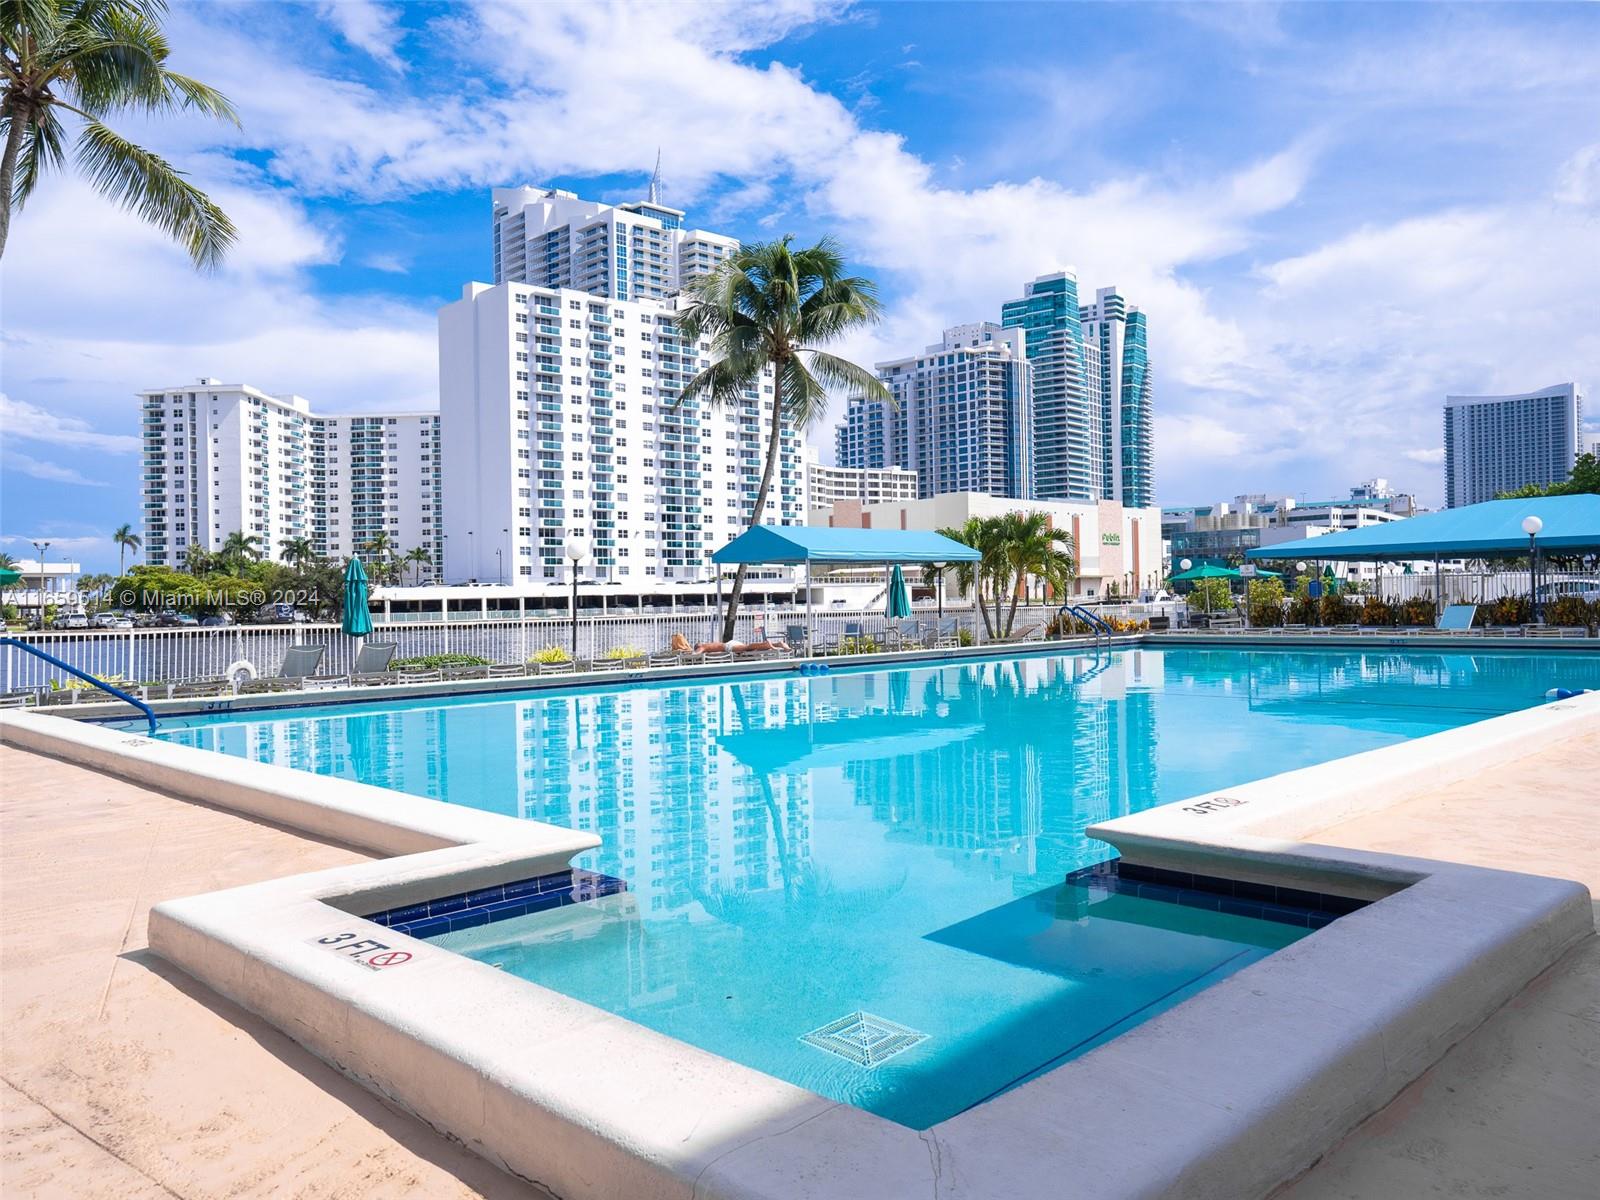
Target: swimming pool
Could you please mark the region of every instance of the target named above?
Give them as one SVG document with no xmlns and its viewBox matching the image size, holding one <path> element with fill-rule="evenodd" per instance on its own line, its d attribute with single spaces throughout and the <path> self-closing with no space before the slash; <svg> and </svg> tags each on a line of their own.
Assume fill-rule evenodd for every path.
<svg viewBox="0 0 1600 1200">
<path fill-rule="evenodd" d="M 1065 1060 L 1311 930 L 1241 908 L 1202 907 L 1120 890 L 1075 872 L 1107 856 L 1082 830 L 1095 821 L 1534 705 L 1549 687 L 1600 687 L 1600 660 L 1575 654 L 1180 649 L 1020 657 L 901 668 L 679 683 L 209 716 L 162 722 L 170 740 L 598 832 L 605 843 L 581 864 L 627 883 L 627 892 L 437 936 L 436 942 L 706 1049 L 913 1127 L 925 1127 Z"/>
</svg>

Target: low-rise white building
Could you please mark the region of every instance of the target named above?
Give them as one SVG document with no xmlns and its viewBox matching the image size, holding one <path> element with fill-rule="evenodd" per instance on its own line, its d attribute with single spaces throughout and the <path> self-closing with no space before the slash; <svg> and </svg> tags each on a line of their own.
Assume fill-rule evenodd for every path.
<svg viewBox="0 0 1600 1200">
<path fill-rule="evenodd" d="M 866 504 L 917 499 L 918 477 L 916 471 L 899 467 L 861 468 L 831 466 L 817 461 L 814 451 L 809 451 L 807 467 L 807 511 L 827 510 L 841 500 L 854 500 Z"/>
<path fill-rule="evenodd" d="M 1023 500 L 970 492 L 953 492 L 922 499 L 864 505 L 854 501 L 841 501 L 811 523 L 844 528 L 931 530 L 961 527 L 971 517 L 995 517 L 1014 512 L 1038 512 L 1046 515 L 1053 527 L 1070 533 L 1079 572 L 1070 596 L 1088 599 L 1134 598 L 1155 592 L 1163 577 L 1161 545 L 1161 510 L 1154 508 L 1128 508 L 1115 501 L 1090 502 Z M 944 585 L 950 598 L 955 598 L 949 578 Z"/>
</svg>

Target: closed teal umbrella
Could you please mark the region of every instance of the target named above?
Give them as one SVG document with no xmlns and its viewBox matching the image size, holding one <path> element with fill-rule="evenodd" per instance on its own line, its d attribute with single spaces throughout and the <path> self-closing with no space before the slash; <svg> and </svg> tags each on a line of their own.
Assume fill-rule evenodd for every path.
<svg viewBox="0 0 1600 1200">
<path fill-rule="evenodd" d="M 373 631 L 368 598 L 368 578 L 358 557 L 351 556 L 345 573 L 341 630 L 348 635 L 360 638 L 370 635 Z"/>
<path fill-rule="evenodd" d="M 909 618 L 912 614 L 909 591 L 900 565 L 894 565 L 890 579 L 886 615 L 890 620 Z"/>
</svg>

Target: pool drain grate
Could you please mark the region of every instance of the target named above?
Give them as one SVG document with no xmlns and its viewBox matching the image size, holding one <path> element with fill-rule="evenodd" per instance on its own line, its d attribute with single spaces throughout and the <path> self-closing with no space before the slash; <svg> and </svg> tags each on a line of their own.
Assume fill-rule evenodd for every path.
<svg viewBox="0 0 1600 1200">
<path fill-rule="evenodd" d="M 801 1036 L 799 1041 L 864 1067 L 873 1067 L 927 1039 L 928 1035 L 880 1017 L 857 1011 Z"/>
</svg>

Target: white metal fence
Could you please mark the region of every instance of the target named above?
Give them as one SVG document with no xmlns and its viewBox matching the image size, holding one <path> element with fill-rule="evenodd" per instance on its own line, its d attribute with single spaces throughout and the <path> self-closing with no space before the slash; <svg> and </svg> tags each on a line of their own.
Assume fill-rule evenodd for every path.
<svg viewBox="0 0 1600 1200">
<path fill-rule="evenodd" d="M 319 645 L 326 649 L 318 673 L 348 673 L 354 661 L 355 642 L 333 624 L 142 629 L 127 631 L 51 631 L 14 636 L 98 678 L 136 683 L 173 683 L 230 676 L 246 665 L 258 676 L 277 675 L 290 646 Z M 499 663 L 526 662 L 541 650 L 555 646 L 571 654 L 574 630 L 569 617 L 546 617 L 523 620 L 376 623 L 370 640 L 396 643 L 396 659 L 451 653 L 473 655 Z M 576 632 L 576 658 L 589 659 L 625 649 L 647 654 L 667 649 L 673 634 L 681 634 L 691 645 L 720 639 L 721 623 L 714 612 L 681 614 L 579 615 Z M 860 637 L 881 647 L 890 624 L 880 611 L 814 611 L 810 624 L 818 647 Z M 734 641 L 751 642 L 767 638 L 793 640 L 808 622 L 804 608 L 757 607 L 740 611 Z M 12 647 L 0 647 L 0 691 L 15 691 L 69 682 L 70 676 L 43 660 Z M 969 607 L 945 609 L 945 619 L 980 642 L 985 640 L 981 618 Z M 1014 631 L 1019 634 L 1044 623 L 1055 611 L 1053 606 L 1019 606 Z M 937 621 L 936 607 L 917 605 L 914 619 L 931 626 Z"/>
</svg>

